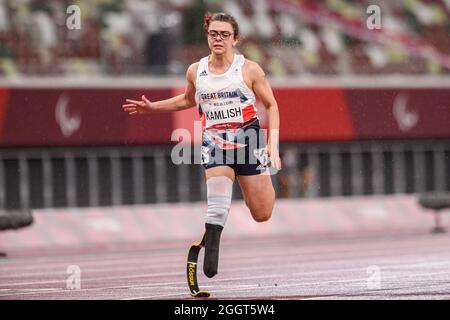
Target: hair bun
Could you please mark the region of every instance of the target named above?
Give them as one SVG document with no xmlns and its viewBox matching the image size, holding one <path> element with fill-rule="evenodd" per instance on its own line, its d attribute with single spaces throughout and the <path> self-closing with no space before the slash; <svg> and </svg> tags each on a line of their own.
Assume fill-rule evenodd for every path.
<svg viewBox="0 0 450 320">
<path fill-rule="evenodd" d="M 205 15 L 204 18 L 204 23 L 207 24 L 208 24 L 212 17 L 212 15 Z"/>
</svg>

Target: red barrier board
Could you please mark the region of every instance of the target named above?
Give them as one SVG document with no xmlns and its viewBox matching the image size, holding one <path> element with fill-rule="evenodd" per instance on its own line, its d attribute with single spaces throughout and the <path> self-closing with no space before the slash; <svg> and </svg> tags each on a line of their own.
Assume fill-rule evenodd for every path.
<svg viewBox="0 0 450 320">
<path fill-rule="evenodd" d="M 180 88 L 149 89 L 141 88 L 94 88 L 90 89 L 74 88 L 0 88 L 0 146 L 67 146 L 100 145 L 151 144 L 171 144 L 171 134 L 176 129 L 185 128 L 193 135 L 193 126 L 189 123 L 198 120 L 194 109 L 178 113 L 161 113 L 142 116 L 130 116 L 123 112 L 121 106 L 127 98 L 139 99 L 144 94 L 153 101 L 167 98 L 181 93 Z M 280 138 L 281 142 L 338 141 L 346 141 L 372 139 L 450 138 L 450 88 L 345 88 L 335 87 L 301 88 L 286 88 L 278 87 L 273 90 L 279 106 L 281 123 Z M 259 104 L 262 125 L 267 123 L 263 107 Z"/>
<path fill-rule="evenodd" d="M 0 126 L 1 146 L 22 146 L 26 145 L 39 146 L 70 145 L 98 145 L 166 143 L 172 129 L 171 114 L 158 114 L 132 117 L 123 112 L 121 106 L 127 98 L 139 99 L 143 92 L 154 99 L 164 99 L 170 97 L 171 89 L 153 90 L 77 89 L 11 89 L 8 101 L 0 110 L 4 110 Z"/>
<path fill-rule="evenodd" d="M 349 90 L 345 91 L 347 106 L 352 118 L 353 124 L 357 139 L 404 139 L 427 138 L 450 138 L 450 89 L 425 89 L 391 89 L 375 90 L 371 89 Z"/>
</svg>

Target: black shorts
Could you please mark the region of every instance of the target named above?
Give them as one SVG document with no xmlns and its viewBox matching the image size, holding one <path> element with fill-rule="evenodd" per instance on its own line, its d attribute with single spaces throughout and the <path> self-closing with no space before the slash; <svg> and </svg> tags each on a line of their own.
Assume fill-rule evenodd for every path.
<svg viewBox="0 0 450 320">
<path fill-rule="evenodd" d="M 239 129 L 234 129 L 212 130 L 208 129 L 203 132 L 202 153 L 202 164 L 205 169 L 221 166 L 229 166 L 235 171 L 235 175 L 257 175 L 266 171 L 269 164 L 269 159 L 266 150 L 266 145 L 264 132 L 260 127 L 258 120 L 255 121 L 249 125 Z"/>
</svg>

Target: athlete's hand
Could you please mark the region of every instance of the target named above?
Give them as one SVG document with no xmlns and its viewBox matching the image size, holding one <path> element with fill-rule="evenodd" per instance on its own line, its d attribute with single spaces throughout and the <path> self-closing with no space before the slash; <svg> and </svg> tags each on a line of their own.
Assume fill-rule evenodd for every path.
<svg viewBox="0 0 450 320">
<path fill-rule="evenodd" d="M 122 105 L 123 110 L 129 114 L 130 115 L 140 114 L 144 114 L 152 112 L 154 109 L 153 105 L 143 94 L 141 98 L 143 100 L 139 101 L 128 99 L 126 99 L 127 104 Z"/>
<path fill-rule="evenodd" d="M 278 170 L 281 170 L 281 160 L 279 154 L 278 146 L 276 145 L 272 145 L 270 142 L 267 146 L 267 152 L 269 156 L 272 166 Z"/>
</svg>

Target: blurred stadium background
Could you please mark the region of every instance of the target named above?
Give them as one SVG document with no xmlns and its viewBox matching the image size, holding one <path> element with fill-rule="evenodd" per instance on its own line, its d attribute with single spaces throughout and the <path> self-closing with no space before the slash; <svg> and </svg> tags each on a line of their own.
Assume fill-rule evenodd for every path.
<svg viewBox="0 0 450 320">
<path fill-rule="evenodd" d="M 120 105 L 126 97 L 139 97 L 144 92 L 153 100 L 166 98 L 183 89 L 185 71 L 188 65 L 208 53 L 202 29 L 202 17 L 205 12 L 222 10 L 232 13 L 240 23 L 243 40 L 238 50 L 262 65 L 270 79 L 279 102 L 282 122 L 281 138 L 285 169 L 274 180 L 280 197 L 407 193 L 450 188 L 449 174 L 450 88 L 450 3 L 446 1 L 268 1 L 195 1 L 183 0 L 161 1 L 0 1 L 0 7 L 1 136 L 2 151 L 0 205 L 7 208 L 84 206 L 201 200 L 204 196 L 201 166 L 176 166 L 168 159 L 171 133 L 175 128 L 188 128 L 193 134 L 192 119 L 196 119 L 195 111 L 130 119 L 121 113 Z M 381 30 L 369 30 L 366 25 L 368 5 L 376 3 L 381 7 Z M 70 15 L 65 10 L 72 4 L 80 5 L 81 13 L 81 29 L 71 30 L 65 26 Z M 264 110 L 260 109 L 264 124 Z"/>
<path fill-rule="evenodd" d="M 253 60 L 263 65 L 269 75 L 276 78 L 301 77 L 308 75 L 368 75 L 391 74 L 420 75 L 448 75 L 450 67 L 449 10 L 449 1 L 420 0 L 394 1 L 330 0 L 240 1 L 186 0 L 152 1 L 135 0 L 119 1 L 98 0 L 90 1 L 35 1 L 27 0 L 11 1 L 1 0 L 0 7 L 1 72 L 5 77 L 24 76 L 45 76 L 150 75 L 183 75 L 188 65 L 208 53 L 201 25 L 203 14 L 207 11 L 226 11 L 235 16 L 240 23 L 241 32 L 244 39 L 240 51 Z M 82 27 L 78 30 L 70 30 L 65 27 L 67 18 L 66 9 L 73 4 L 80 6 L 82 17 Z M 378 5 L 382 13 L 382 29 L 375 32 L 367 28 L 366 21 L 369 15 L 366 10 L 372 4 Z"/>
<path fill-rule="evenodd" d="M 192 203 L 206 199 L 203 168 L 199 165 L 175 165 L 171 160 L 171 153 L 176 141 L 171 141 L 172 131 L 182 128 L 194 136 L 193 120 L 199 119 L 195 110 L 130 118 L 120 108 L 126 98 L 138 98 L 144 93 L 151 101 L 166 98 L 183 91 L 185 72 L 189 64 L 208 54 L 202 27 L 204 12 L 225 11 L 235 16 L 240 26 L 243 40 L 237 50 L 261 65 L 267 74 L 279 104 L 281 119 L 281 153 L 284 169 L 272 178 L 279 199 L 294 200 L 291 211 L 306 198 L 321 201 L 327 199 L 385 199 L 390 196 L 406 196 L 450 190 L 450 0 L 432 0 L 366 1 L 362 0 L 230 0 L 167 0 L 161 1 L 127 0 L 57 1 L 45 0 L 0 0 L 0 204 L 1 212 L 17 213 L 31 210 L 42 215 L 46 209 L 76 208 L 104 208 L 144 205 L 150 212 L 153 204 Z M 66 26 L 69 5 L 77 5 L 81 10 L 81 29 L 71 29 Z M 369 4 L 381 8 L 381 29 L 370 30 L 367 26 Z M 267 124 L 263 106 L 258 105 L 263 126 Z M 15 244 L 11 239 L 0 244 L 6 250 Z M 234 199 L 243 199 L 236 184 Z"/>
</svg>

